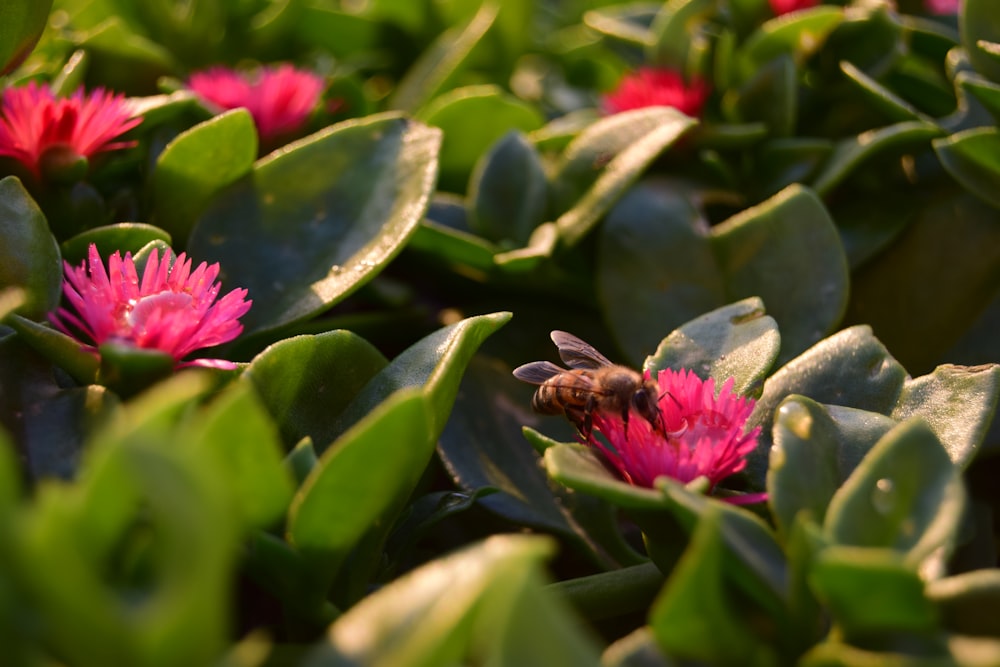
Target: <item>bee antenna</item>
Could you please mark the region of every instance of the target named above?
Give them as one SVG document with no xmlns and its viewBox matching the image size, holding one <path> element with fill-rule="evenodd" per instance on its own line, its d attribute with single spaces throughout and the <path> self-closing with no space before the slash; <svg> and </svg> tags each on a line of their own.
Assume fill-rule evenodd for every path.
<svg viewBox="0 0 1000 667">
<path fill-rule="evenodd" d="M 668 391 L 664 391 L 663 393 L 658 396 L 658 402 L 665 397 L 669 397 L 675 404 L 680 410 L 683 407 L 679 401 Z"/>
</svg>

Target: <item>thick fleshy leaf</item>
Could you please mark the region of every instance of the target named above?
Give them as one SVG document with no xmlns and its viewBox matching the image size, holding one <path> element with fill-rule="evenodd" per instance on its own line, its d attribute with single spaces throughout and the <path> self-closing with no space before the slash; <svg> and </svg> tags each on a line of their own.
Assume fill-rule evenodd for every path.
<svg viewBox="0 0 1000 667">
<path fill-rule="evenodd" d="M 894 409 L 903 386 L 906 372 L 873 335 L 869 327 L 857 326 L 842 331 L 822 341 L 782 367 L 765 382 L 763 391 L 748 422 L 747 427 L 761 426 L 760 447 L 748 457 L 747 474 L 757 488 L 763 488 L 770 442 L 770 429 L 775 411 L 780 403 L 790 394 L 801 394 L 817 402 L 855 408 L 887 415 Z"/>
<path fill-rule="evenodd" d="M 215 194 L 249 173 L 257 156 L 257 135 L 252 117 L 246 109 L 240 108 L 229 111 L 195 126 L 179 135 L 167 145 L 157 159 L 151 178 L 154 219 L 159 226 L 166 230 L 183 246 L 192 228 Z"/>
<path fill-rule="evenodd" d="M 934 149 L 946 169 L 965 188 L 990 205 L 1000 208 L 1000 157 L 1000 130 L 995 127 L 981 127 L 960 132 L 945 138 L 937 139 L 933 143 Z"/>
<path fill-rule="evenodd" d="M 829 609 L 834 621 L 847 640 L 876 636 L 883 633 L 900 632 L 931 633 L 937 626 L 937 614 L 932 603 L 924 596 L 924 583 L 914 568 L 896 553 L 888 550 L 838 546 L 831 546 L 818 555 L 809 580 L 820 598 Z"/>
<path fill-rule="evenodd" d="M 941 441 L 955 465 L 964 466 L 969 464 L 983 441 L 996 409 L 1000 392 L 1000 366 L 992 364 L 987 366 L 969 367 L 950 365 L 940 366 L 930 374 L 907 381 L 904 385 L 897 404 L 891 414 L 891 418 L 901 421 L 916 415 L 923 417 Z"/>
<path fill-rule="evenodd" d="M 722 533 L 721 516 L 710 513 L 702 517 L 685 552 L 650 612 L 650 626 L 659 643 L 670 656 L 712 664 L 767 664 L 776 660 L 773 647 L 766 644 L 756 635 L 751 614 L 760 611 L 748 609 L 744 599 L 728 580 L 726 546 Z M 757 655 L 762 662 L 757 663 L 749 657 Z"/>
<path fill-rule="evenodd" d="M 583 550 L 593 552 L 594 560 L 613 566 L 636 561 L 637 555 L 618 541 L 605 544 L 587 532 L 587 524 L 599 520 L 608 524 L 606 533 L 618 535 L 612 512 L 593 503 L 581 503 L 579 499 L 551 488 L 534 451 L 523 435 L 521 424 L 538 425 L 540 419 L 528 407 L 533 389 L 513 378 L 508 366 L 476 357 L 472 360 L 461 384 L 453 412 L 440 438 L 438 450 L 450 474 L 462 488 L 472 491 L 489 487 L 498 491 L 479 499 L 479 504 L 519 525 L 531 525 L 564 537 Z"/>
<path fill-rule="evenodd" d="M 315 581 L 317 602 L 321 600 L 347 555 L 362 537 L 374 527 L 386 532 L 412 492 L 434 451 L 434 441 L 430 432 L 430 413 L 427 399 L 417 387 L 400 391 L 375 409 L 328 448 L 294 497 L 287 519 L 287 540 L 306 557 Z"/>
<path fill-rule="evenodd" d="M 823 406 L 803 396 L 792 395 L 782 401 L 775 416 L 767 477 L 768 497 L 778 528 L 787 535 L 799 513 L 805 511 L 813 522 L 822 523 L 833 495 L 876 442 L 895 425 L 895 421 L 881 414 L 836 406 Z"/>
<path fill-rule="evenodd" d="M 651 27 L 656 16 L 662 5 L 658 3 L 648 2 L 630 2 L 599 8 L 586 12 L 583 17 L 584 23 L 590 28 L 605 36 L 634 46 L 643 47 L 652 46 L 654 38 Z"/>
<path fill-rule="evenodd" d="M 291 474 L 283 462 L 283 453 L 277 428 L 248 384 L 233 383 L 189 427 L 184 443 L 216 458 L 218 470 L 226 470 L 226 475 L 218 482 L 229 487 L 229 494 L 247 526 L 266 528 L 283 516 L 291 500 L 294 488 Z"/>
<path fill-rule="evenodd" d="M 6 74 L 15 68 L 28 56 L 44 30 L 53 0 L 10 0 L 0 5 L 0 75 Z"/>
<path fill-rule="evenodd" d="M 270 329 L 311 317 L 341 300 L 370 279 L 395 256 L 415 230 L 426 209 L 434 181 L 440 132 L 390 114 L 340 123 L 258 161 L 252 173 L 217 195 L 192 231 L 188 249 L 196 259 L 220 263 L 225 286 L 247 288 L 255 306 L 242 318 L 247 332 Z"/>
<path fill-rule="evenodd" d="M 532 536 L 494 536 L 483 542 L 431 563 L 388 585 L 364 599 L 331 626 L 325 641 L 305 664 L 309 667 L 344 667 L 361 664 L 377 667 L 409 667 L 460 664 L 480 660 L 499 665 L 553 665 L 563 663 L 583 667 L 597 667 L 600 663 L 598 649 L 570 615 L 561 600 L 545 589 L 538 563 L 551 552 L 550 544 Z"/>
<path fill-rule="evenodd" d="M 666 107 L 650 107 L 620 113 L 597 121 L 568 145 L 556 170 L 553 187 L 555 209 L 561 214 L 556 222 L 561 240 L 570 246 L 581 240 L 654 159 L 697 122 L 675 109 Z"/>
<path fill-rule="evenodd" d="M 780 344 L 780 335 L 773 319 L 765 314 L 764 304 L 759 298 L 751 297 L 708 313 L 674 330 L 658 346 L 655 353 L 646 359 L 643 368 L 652 372 L 669 368 L 674 370 L 692 369 L 702 378 L 714 378 L 718 386 L 731 377 L 736 379 L 732 390 L 737 394 L 750 395 L 757 393 L 762 386 L 765 377 L 778 355 Z"/>
<path fill-rule="evenodd" d="M 45 324 L 38 323 L 13 314 L 5 323 L 16 330 L 25 343 L 56 365 L 60 367 L 81 384 L 90 384 L 96 380 L 100 362 L 94 350 L 84 348 L 79 341 Z"/>
<path fill-rule="evenodd" d="M 482 276 L 494 268 L 494 258 L 497 248 L 479 236 L 438 223 L 430 219 L 424 219 L 418 227 L 407 247 L 407 251 L 416 251 L 426 254 L 447 265 L 459 266 L 478 271 Z"/>
<path fill-rule="evenodd" d="M 503 136 L 477 163 L 469 186 L 468 207 L 469 226 L 482 236 L 495 242 L 511 242 L 516 246 L 526 245 L 534 229 L 544 222 L 548 197 L 548 183 L 541 157 L 532 143 L 521 133 L 511 131 Z"/>
<path fill-rule="evenodd" d="M 61 253 L 64 260 L 72 265 L 77 266 L 87 259 L 90 245 L 95 244 L 101 257 L 108 257 L 118 250 L 123 256 L 127 253 L 135 254 L 149 243 L 159 241 L 170 247 L 172 242 L 170 234 L 156 226 L 140 223 L 119 223 L 112 225 L 92 228 L 62 242 Z"/>
<path fill-rule="evenodd" d="M 801 186 L 790 186 L 770 199 L 727 220 L 712 230 L 712 247 L 726 282 L 726 292 L 731 299 L 759 296 L 780 328 L 782 346 L 779 358 L 786 360 L 806 349 L 835 327 L 842 317 L 847 304 L 849 279 L 847 263 L 835 226 L 824 204 L 812 191 Z"/>
<path fill-rule="evenodd" d="M 832 541 L 842 545 L 893 549 L 904 554 L 910 567 L 918 566 L 937 549 L 951 550 L 965 503 L 965 493 L 958 469 L 953 465 L 941 443 L 927 424 L 920 418 L 911 418 L 895 427 L 877 443 L 832 499 L 823 529 Z"/>
<path fill-rule="evenodd" d="M 759 27 L 744 43 L 740 53 L 740 69 L 744 77 L 752 76 L 761 66 L 780 56 L 790 55 L 796 63 L 804 62 L 811 54 L 822 47 L 827 37 L 844 19 L 844 8 L 828 6 L 821 6 L 796 12 L 769 20 Z"/>
<path fill-rule="evenodd" d="M 918 121 L 907 121 L 879 129 L 867 131 L 853 138 L 845 139 L 838 142 L 832 154 L 821 171 L 812 182 L 812 188 L 822 196 L 826 196 L 864 162 L 878 154 L 891 150 L 903 151 L 912 150 L 917 146 L 927 145 L 933 139 L 942 135 L 945 131 L 933 123 Z"/>
<path fill-rule="evenodd" d="M 790 56 L 781 56 L 760 67 L 755 74 L 739 90 L 737 95 L 730 99 L 734 108 L 732 113 L 742 122 L 756 122 L 763 123 L 774 137 L 788 137 L 792 135 L 796 126 L 798 111 L 797 71 L 795 64 Z"/>
<path fill-rule="evenodd" d="M 440 187 L 446 190 L 460 192 L 464 191 L 475 164 L 494 143 L 510 131 L 530 132 L 541 127 L 545 121 L 543 115 L 532 106 L 503 92 L 497 85 L 462 87 L 438 97 L 417 115 L 418 120 L 443 131 L 443 137 L 439 159 Z"/>
<path fill-rule="evenodd" d="M 368 342 L 350 332 L 340 330 L 312 336 L 299 336 L 283 340 L 267 348 L 254 358 L 241 376 L 241 380 L 251 382 L 278 426 L 285 446 L 291 447 L 307 436 L 315 443 L 322 443 L 322 449 L 338 435 L 329 429 L 333 417 L 349 405 L 358 391 L 388 364 L 384 356 Z"/>
<path fill-rule="evenodd" d="M 796 182 L 808 182 L 816 172 L 820 165 L 824 163 L 833 149 L 833 143 L 827 140 L 809 137 L 788 137 L 774 139 L 763 144 L 760 149 L 758 167 L 759 172 L 755 176 L 759 179 L 761 196 L 769 196 Z"/>
<path fill-rule="evenodd" d="M 630 189 L 611 210 L 599 232 L 597 267 L 597 296 L 607 322 L 621 349 L 625 350 L 635 364 L 658 345 L 666 332 L 726 302 L 724 283 L 707 238 L 707 222 L 685 192 L 674 183 L 649 179 Z"/>
<path fill-rule="evenodd" d="M 341 434 L 395 391 L 409 387 L 421 387 L 422 392 L 430 401 L 430 426 L 435 440 L 447 421 L 462 374 L 472 356 L 485 339 L 510 319 L 510 313 L 496 313 L 469 318 L 444 328 L 422 339 L 403 352 L 356 393 L 353 400 L 331 423 L 328 433 Z M 317 442 L 318 450 L 322 450 L 326 444 Z"/>
<path fill-rule="evenodd" d="M 304 4 L 299 8 L 300 16 L 296 23 L 297 33 L 301 39 L 308 43 L 319 47 L 339 58 L 348 58 L 377 47 L 378 43 L 380 27 L 379 23 L 371 18 L 355 12 L 343 11 L 337 7 L 315 4 Z"/>
<path fill-rule="evenodd" d="M 849 61 L 841 61 L 840 68 L 850 81 L 856 85 L 866 96 L 869 101 L 892 122 L 917 121 L 929 121 L 930 119 L 913 106 L 864 72 Z"/>
<path fill-rule="evenodd" d="M 560 443 L 550 446 L 544 451 L 543 463 L 550 477 L 554 480 L 572 489 L 597 496 L 625 509 L 645 509 L 662 510 L 664 503 L 662 494 L 654 490 L 630 485 L 613 476 L 592 449 L 583 445 L 566 443 Z"/>
<path fill-rule="evenodd" d="M 989 0 L 964 0 L 959 16 L 961 40 L 969 58 L 977 71 L 995 82 L 1000 83 L 1000 60 L 980 48 L 980 42 L 1000 42 L 1000 18 L 997 14 L 995 5 Z"/>
<path fill-rule="evenodd" d="M 648 59 L 657 65 L 688 73 L 697 72 L 706 40 L 702 32 L 717 7 L 717 0 L 678 0 L 662 7 L 652 24 L 650 29 L 652 40 L 647 51 Z"/>
<path fill-rule="evenodd" d="M 607 667 L 673 667 L 674 661 L 664 656 L 650 627 L 644 626 L 610 644 L 602 655 L 602 666 Z"/>
<path fill-rule="evenodd" d="M 442 33 L 410 68 L 396 87 L 388 101 L 388 108 L 414 113 L 441 92 L 454 77 L 474 48 L 492 26 L 497 16 L 498 6 L 491 2 L 484 2 L 474 16 L 464 25 L 454 27 Z"/>
<path fill-rule="evenodd" d="M 62 285 L 63 273 L 59 248 L 50 231 L 44 215 L 38 206 L 16 177 L 11 176 L 0 180 L 0 238 L 4 239 L 0 246 L 0 289 L 14 287 L 23 288 L 26 302 L 19 312 L 30 319 L 41 319 L 58 304 Z"/>
</svg>

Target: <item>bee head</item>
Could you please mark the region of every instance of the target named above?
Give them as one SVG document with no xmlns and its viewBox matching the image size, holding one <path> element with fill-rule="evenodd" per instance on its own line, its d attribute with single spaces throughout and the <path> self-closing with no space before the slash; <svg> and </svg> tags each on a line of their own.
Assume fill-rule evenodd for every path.
<svg viewBox="0 0 1000 667">
<path fill-rule="evenodd" d="M 638 414 L 644 418 L 656 430 L 663 431 L 662 418 L 657 403 L 657 388 L 655 384 L 651 382 L 646 382 L 633 395 L 631 401 L 632 406 Z"/>
</svg>

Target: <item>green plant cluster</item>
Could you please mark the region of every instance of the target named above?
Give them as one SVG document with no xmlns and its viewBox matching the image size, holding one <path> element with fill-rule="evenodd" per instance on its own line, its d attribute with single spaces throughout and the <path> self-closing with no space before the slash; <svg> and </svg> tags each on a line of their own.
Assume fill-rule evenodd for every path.
<svg viewBox="0 0 1000 667">
<path fill-rule="evenodd" d="M 0 164 L 0 660 L 13 665 L 445 666 L 458 665 L 1000 665 L 998 433 L 990 430 L 1000 393 L 1000 20 L 994 0 L 963 0 L 958 17 L 931 17 L 915 2 L 835 1 L 774 18 L 766 0 L 485 0 L 8 0 L 0 4 L 0 68 L 5 88 L 41 78 L 61 94 L 101 85 L 126 94 L 144 121 L 127 135 L 138 145 L 94 160 L 84 181 L 37 184 L 19 177 L 16 165 Z M 572 330 L 616 359 L 649 370 L 689 368 L 754 398 L 761 445 L 726 490 L 768 492 L 768 504 L 741 508 L 664 478 L 651 490 L 617 480 L 562 420 L 530 413 L 531 388 L 510 377 L 512 366 L 556 356 L 546 336 L 550 329 Z M 168 247 L 221 266 L 224 290 L 246 287 L 253 302 L 242 337 L 211 354 L 238 362 L 237 370 L 175 370 L 165 356 L 107 344 L 98 358 L 46 322 L 60 302 L 64 262 L 78 266 L 90 245 L 144 259 Z M 280 62 L 314 70 L 327 80 L 325 99 L 302 138 L 264 156 L 247 110 L 215 114 L 183 84 L 199 68 Z M 712 87 L 701 119 L 662 106 L 604 115 L 600 100 L 626 72 L 643 65 L 671 68 Z"/>
</svg>

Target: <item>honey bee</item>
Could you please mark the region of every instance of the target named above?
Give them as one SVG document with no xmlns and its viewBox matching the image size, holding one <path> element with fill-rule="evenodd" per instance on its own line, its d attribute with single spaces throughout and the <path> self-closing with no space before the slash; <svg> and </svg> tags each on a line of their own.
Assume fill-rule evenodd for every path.
<svg viewBox="0 0 1000 667">
<path fill-rule="evenodd" d="M 567 369 L 547 361 L 538 361 L 525 364 L 513 370 L 513 375 L 524 382 L 539 385 L 531 403 L 533 409 L 540 414 L 553 415 L 564 413 L 586 440 L 591 436 L 593 413 L 600 412 L 620 414 L 627 430 L 630 409 L 633 409 L 655 429 L 664 432 L 661 415 L 658 409 L 658 386 L 654 381 L 644 379 L 642 374 L 631 368 L 613 363 L 592 346 L 572 334 L 556 330 L 549 335 L 558 348 L 561 360 L 571 368 Z"/>
</svg>

